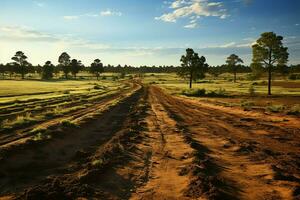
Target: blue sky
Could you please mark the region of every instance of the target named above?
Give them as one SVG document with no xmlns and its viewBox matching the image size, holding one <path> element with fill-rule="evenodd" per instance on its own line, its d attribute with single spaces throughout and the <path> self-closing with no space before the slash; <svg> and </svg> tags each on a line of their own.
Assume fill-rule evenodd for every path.
<svg viewBox="0 0 300 200">
<path fill-rule="evenodd" d="M 290 59 L 290 64 L 300 63 L 300 0 L 164 0 L 47 0 L 0 0 L 0 63 L 7 63 L 17 50 L 23 50 L 33 64 L 42 64 L 49 60 L 57 64 L 57 58 L 63 51 L 67 51 L 72 58 L 81 59 L 86 66 L 96 58 L 100 59 L 106 64 L 128 64 L 136 66 L 143 65 L 179 65 L 180 56 L 185 53 L 185 49 L 190 47 L 207 58 L 207 62 L 211 65 L 223 64 L 227 56 L 233 53 L 238 54 L 248 65 L 251 61 L 251 46 L 262 32 L 273 31 L 285 37 L 284 44 L 289 47 Z"/>
</svg>

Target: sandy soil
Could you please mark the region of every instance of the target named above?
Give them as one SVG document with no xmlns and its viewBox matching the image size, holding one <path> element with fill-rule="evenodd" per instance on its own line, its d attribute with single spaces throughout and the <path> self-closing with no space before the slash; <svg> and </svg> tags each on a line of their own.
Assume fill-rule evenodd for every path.
<svg viewBox="0 0 300 200">
<path fill-rule="evenodd" d="M 84 122 L 79 129 L 63 129 L 58 136 L 49 141 L 37 143 L 27 146 L 21 151 L 12 151 L 8 156 L 3 152 L 0 168 L 0 199 L 163 199 L 265 199 L 300 199 L 300 123 L 299 118 L 289 117 L 288 121 L 278 120 L 279 116 L 227 108 L 206 103 L 193 99 L 172 96 L 155 86 L 139 88 L 129 96 L 106 112 L 94 119 Z"/>
</svg>

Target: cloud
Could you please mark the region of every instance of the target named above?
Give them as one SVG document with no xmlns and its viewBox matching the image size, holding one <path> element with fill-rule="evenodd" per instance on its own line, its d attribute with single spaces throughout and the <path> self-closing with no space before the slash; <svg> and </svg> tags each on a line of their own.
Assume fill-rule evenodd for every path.
<svg viewBox="0 0 300 200">
<path fill-rule="evenodd" d="M 189 24 L 184 26 L 184 28 L 191 29 L 197 28 L 197 23 L 191 23 Z"/>
<path fill-rule="evenodd" d="M 75 20 L 79 19 L 80 16 L 73 15 L 71 16 L 64 16 L 63 18 L 66 20 Z"/>
<path fill-rule="evenodd" d="M 62 17 L 66 20 L 76 20 L 80 18 L 85 17 L 94 18 L 102 16 L 104 17 L 109 16 L 122 16 L 122 13 L 118 11 L 113 11 L 109 9 L 101 11 L 99 14 L 93 13 L 87 13 L 79 15 L 74 15 L 64 16 Z"/>
<path fill-rule="evenodd" d="M 226 19 L 229 15 L 224 7 L 222 2 L 211 2 L 208 0 L 174 0 L 171 4 L 170 9 L 172 9 L 171 11 L 164 14 L 158 17 L 155 17 L 156 20 L 160 20 L 166 22 L 170 22 L 174 23 L 178 20 L 180 19 L 189 17 L 191 19 L 198 19 L 201 17 L 217 17 L 221 19 Z M 194 22 L 186 25 L 185 28 L 190 27 L 196 27 L 198 23 Z"/>
<path fill-rule="evenodd" d="M 0 33 L 1 39 L 5 40 L 18 41 L 29 41 L 34 42 L 32 41 L 45 42 L 52 42 L 60 40 L 56 37 L 50 34 L 40 32 L 30 29 L 26 27 L 16 26 L 3 26 L 5 27 L 0 27 Z"/>
<path fill-rule="evenodd" d="M 109 9 L 108 9 L 104 11 L 101 11 L 100 14 L 102 16 L 122 16 L 122 13 L 118 11 L 113 11 Z"/>
</svg>

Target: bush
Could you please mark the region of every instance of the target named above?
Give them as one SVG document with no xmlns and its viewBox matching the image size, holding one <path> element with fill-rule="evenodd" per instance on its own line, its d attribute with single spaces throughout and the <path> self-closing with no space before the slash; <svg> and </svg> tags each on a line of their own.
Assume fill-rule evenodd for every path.
<svg viewBox="0 0 300 200">
<path fill-rule="evenodd" d="M 290 74 L 289 77 L 290 80 L 296 80 L 300 79 L 300 74 Z"/>
<path fill-rule="evenodd" d="M 95 90 L 99 90 L 103 88 L 102 87 L 98 85 L 95 85 L 94 88 Z"/>
<path fill-rule="evenodd" d="M 71 128 L 75 128 L 79 126 L 78 125 L 68 120 L 63 120 L 62 122 L 61 120 L 61 125 L 65 127 Z"/>
<path fill-rule="evenodd" d="M 205 96 L 206 92 L 206 90 L 204 89 L 199 89 L 195 90 L 184 90 L 182 93 L 183 95 L 188 96 L 201 97 Z"/>
<path fill-rule="evenodd" d="M 285 106 L 281 105 L 269 105 L 268 107 L 267 105 L 267 109 L 266 107 L 267 111 L 268 111 L 276 113 L 281 112 L 286 109 Z"/>
<path fill-rule="evenodd" d="M 225 89 L 221 88 L 220 88 L 217 90 L 208 92 L 207 93 L 205 89 L 189 90 L 185 90 L 181 93 L 186 96 L 201 97 L 227 97 Z"/>
<path fill-rule="evenodd" d="M 290 108 L 290 110 L 286 113 L 289 115 L 300 115 L 300 105 L 294 105 L 294 106 Z"/>
</svg>

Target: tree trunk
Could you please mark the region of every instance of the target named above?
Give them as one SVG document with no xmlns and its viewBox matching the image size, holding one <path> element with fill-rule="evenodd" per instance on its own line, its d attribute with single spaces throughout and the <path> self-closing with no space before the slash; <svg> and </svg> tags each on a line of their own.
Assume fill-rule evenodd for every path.
<svg viewBox="0 0 300 200">
<path fill-rule="evenodd" d="M 269 64 L 268 75 L 268 95 L 271 95 L 271 88 L 272 74 L 272 70 L 270 65 Z"/>
<path fill-rule="evenodd" d="M 192 86 L 192 81 L 193 77 L 192 76 L 192 72 L 190 72 L 190 78 L 189 87 L 191 90 Z"/>
<path fill-rule="evenodd" d="M 65 73 L 65 79 L 69 78 L 67 77 L 67 73 Z"/>
<path fill-rule="evenodd" d="M 269 55 L 268 70 L 268 95 L 271 95 L 271 89 L 272 73 L 272 62 L 271 64 L 272 60 L 272 50 L 270 47 L 269 51 Z"/>
<path fill-rule="evenodd" d="M 24 67 L 21 67 L 21 74 L 23 80 L 24 78 Z"/>
</svg>

